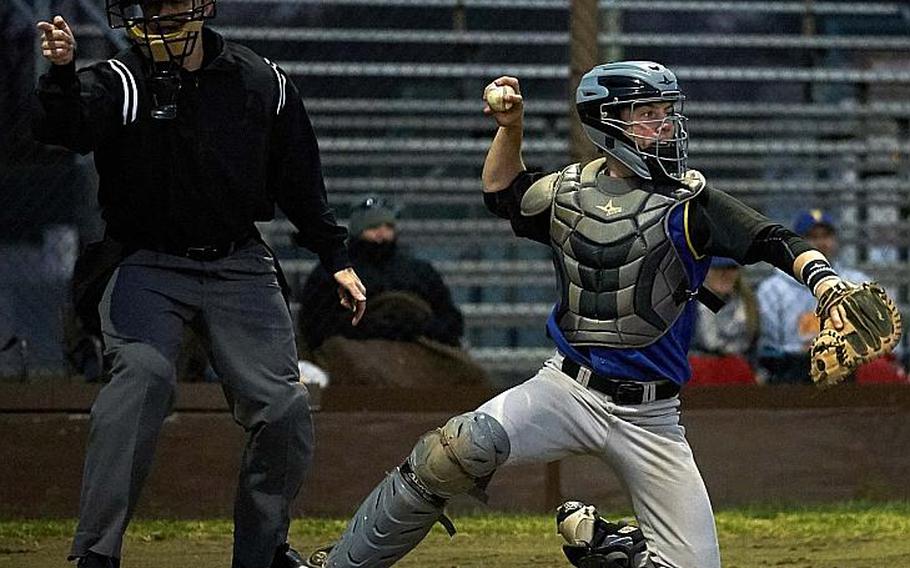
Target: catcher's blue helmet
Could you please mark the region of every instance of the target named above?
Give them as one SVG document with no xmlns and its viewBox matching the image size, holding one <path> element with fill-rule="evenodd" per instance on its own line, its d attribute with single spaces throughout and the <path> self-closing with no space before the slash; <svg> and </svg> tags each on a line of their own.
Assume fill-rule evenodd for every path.
<svg viewBox="0 0 910 568">
<path fill-rule="evenodd" d="M 648 180 L 666 178 L 681 180 L 687 169 L 688 134 L 685 125 L 686 119 L 682 112 L 682 104 L 685 98 L 679 88 L 675 74 L 662 64 L 646 61 L 622 61 L 596 66 L 583 76 L 576 91 L 576 109 L 587 134 L 594 144 L 622 163 L 638 176 Z M 646 138 L 633 133 L 631 119 L 624 120 L 621 116 L 622 109 L 634 109 L 636 105 L 668 103 L 673 105 L 669 114 L 659 120 L 661 126 L 668 123 L 672 128 L 672 136 L 666 139 Z"/>
</svg>

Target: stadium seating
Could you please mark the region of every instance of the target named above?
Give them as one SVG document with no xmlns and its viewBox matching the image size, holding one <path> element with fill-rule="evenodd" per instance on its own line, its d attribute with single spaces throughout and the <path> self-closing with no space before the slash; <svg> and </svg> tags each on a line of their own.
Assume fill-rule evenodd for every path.
<svg viewBox="0 0 910 568">
<path fill-rule="evenodd" d="M 570 2 L 563 0 L 220 0 L 215 28 L 277 61 L 298 84 L 319 138 L 330 199 L 344 219 L 351 202 L 366 192 L 388 195 L 405 206 L 401 237 L 421 255 L 438 264 L 467 316 L 469 345 L 477 357 L 500 371 L 529 372 L 551 349 L 542 324 L 555 296 L 547 248 L 510 237 L 508 226 L 485 212 L 480 196 L 480 168 L 495 126 L 480 113 L 482 87 L 500 74 L 519 76 L 527 101 L 525 160 L 529 167 L 552 171 L 568 162 L 571 98 L 568 71 Z M 601 52 L 629 58 L 660 60 L 675 70 L 690 98 L 684 113 L 690 117 L 691 165 L 708 173 L 710 181 L 783 222 L 805 204 L 837 210 L 843 221 L 844 256 L 895 290 L 906 306 L 910 271 L 907 264 L 908 222 L 899 218 L 910 193 L 910 10 L 901 2 L 706 1 L 601 1 L 602 17 L 613 24 L 598 36 Z M 283 258 L 294 285 L 299 284 L 313 265 L 313 257 L 289 245 L 290 225 L 281 219 L 262 228 Z M 89 41 L 107 42 L 109 35 L 88 15 L 82 28 Z M 753 282 L 768 272 L 760 269 L 747 274 Z"/>
</svg>

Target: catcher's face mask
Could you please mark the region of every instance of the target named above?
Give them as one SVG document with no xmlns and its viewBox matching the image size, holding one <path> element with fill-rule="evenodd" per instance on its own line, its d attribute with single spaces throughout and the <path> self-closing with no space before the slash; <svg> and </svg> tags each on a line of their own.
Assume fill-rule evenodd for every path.
<svg viewBox="0 0 910 568">
<path fill-rule="evenodd" d="M 176 117 L 176 102 L 179 89 L 179 71 L 188 57 L 195 49 L 205 20 L 215 16 L 215 0 L 106 0 L 108 23 L 113 28 L 124 28 L 130 40 L 140 46 L 151 64 L 150 86 L 154 101 L 152 116 L 159 119 L 171 119 Z"/>
<path fill-rule="evenodd" d="M 624 108 L 608 103 L 601 105 L 601 122 L 615 131 L 621 130 L 650 167 L 657 165 L 666 176 L 680 180 L 685 173 L 688 147 L 688 133 L 685 126 L 687 119 L 681 112 L 683 104 L 682 96 L 671 95 L 658 98 L 636 100 Z"/>
<path fill-rule="evenodd" d="M 669 179 L 678 182 L 682 180 L 687 170 L 688 134 L 685 125 L 687 118 L 681 113 L 685 97 L 679 89 L 675 75 L 661 64 L 647 61 L 624 61 L 597 66 L 583 76 L 576 91 L 576 109 L 587 134 L 594 144 L 627 167 L 635 174 L 644 179 Z"/>
</svg>

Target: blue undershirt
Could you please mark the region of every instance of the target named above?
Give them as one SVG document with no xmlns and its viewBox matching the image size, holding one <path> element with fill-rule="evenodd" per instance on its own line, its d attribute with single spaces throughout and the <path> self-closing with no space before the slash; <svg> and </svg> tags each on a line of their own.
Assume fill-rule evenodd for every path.
<svg viewBox="0 0 910 568">
<path fill-rule="evenodd" d="M 556 315 L 559 305 L 555 306 L 547 322 L 547 331 L 560 352 L 577 363 L 587 366 L 597 373 L 611 377 L 645 381 L 669 379 L 680 385 L 688 381 L 691 375 L 687 356 L 694 328 L 696 309 L 695 300 L 690 300 L 677 320 L 663 336 L 649 346 L 634 349 L 602 348 L 575 348 L 566 339 L 556 322 Z M 691 290 L 696 290 L 703 283 L 712 259 L 707 256 L 696 259 L 686 242 L 683 215 L 685 205 L 680 205 L 671 212 L 668 226 L 671 239 L 682 261 L 688 276 Z"/>
</svg>

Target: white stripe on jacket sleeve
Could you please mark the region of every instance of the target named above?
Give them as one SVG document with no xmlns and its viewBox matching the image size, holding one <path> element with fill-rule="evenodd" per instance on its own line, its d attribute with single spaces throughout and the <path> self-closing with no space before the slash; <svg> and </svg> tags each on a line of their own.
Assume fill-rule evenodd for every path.
<svg viewBox="0 0 910 568">
<path fill-rule="evenodd" d="M 134 77 L 131 71 L 121 62 L 115 59 L 106 60 L 120 77 L 124 93 L 124 100 L 122 112 L 123 116 L 123 124 L 125 125 L 136 121 L 138 109 L 138 88 Z"/>
<path fill-rule="evenodd" d="M 286 78 L 275 63 L 266 58 L 263 58 L 267 64 L 271 67 L 276 75 L 278 81 L 279 95 L 276 111 L 276 115 L 279 114 L 285 105 L 286 99 Z"/>
</svg>

